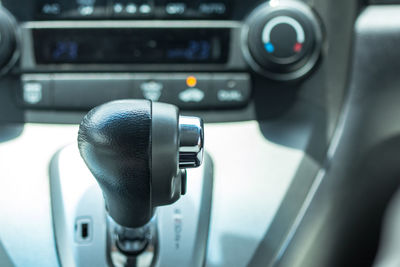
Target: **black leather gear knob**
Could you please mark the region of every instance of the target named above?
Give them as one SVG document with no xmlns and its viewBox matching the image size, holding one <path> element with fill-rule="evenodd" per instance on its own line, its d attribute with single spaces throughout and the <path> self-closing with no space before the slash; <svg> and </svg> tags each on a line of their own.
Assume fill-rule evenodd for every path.
<svg viewBox="0 0 400 267">
<path fill-rule="evenodd" d="M 186 135 L 192 138 L 192 144 L 196 144 L 199 149 L 198 155 L 202 155 L 203 143 L 203 128 L 201 120 L 197 118 L 199 125 L 193 125 L 190 135 L 180 132 L 180 118 L 178 109 L 172 105 L 157 103 L 145 100 L 121 100 L 104 104 L 91 110 L 84 118 L 80 126 L 78 137 L 78 145 L 81 156 L 101 187 L 109 214 L 120 226 L 134 228 L 143 226 L 151 219 L 157 206 L 170 204 L 178 200 L 182 192 L 182 177 L 180 167 L 180 139 Z M 198 135 L 194 134 L 198 128 Z"/>
</svg>

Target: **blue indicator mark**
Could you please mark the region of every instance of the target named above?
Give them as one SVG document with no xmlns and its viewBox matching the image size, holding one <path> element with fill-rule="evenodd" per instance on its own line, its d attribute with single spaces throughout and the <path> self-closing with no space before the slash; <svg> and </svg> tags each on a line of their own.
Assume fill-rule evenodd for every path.
<svg viewBox="0 0 400 267">
<path fill-rule="evenodd" d="M 273 44 L 269 42 L 265 44 L 265 48 L 268 53 L 273 53 L 275 50 L 275 48 Z"/>
</svg>

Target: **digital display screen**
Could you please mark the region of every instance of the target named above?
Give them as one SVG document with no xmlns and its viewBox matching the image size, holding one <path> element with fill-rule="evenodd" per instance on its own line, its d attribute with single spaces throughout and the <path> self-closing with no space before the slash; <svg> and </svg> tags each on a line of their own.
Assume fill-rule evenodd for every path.
<svg viewBox="0 0 400 267">
<path fill-rule="evenodd" d="M 229 29 L 185 29 L 181 28 L 173 29 L 150 28 L 142 29 L 84 29 L 35 29 L 33 32 L 36 63 L 41 64 L 152 64 L 212 63 L 227 63 L 229 43 Z"/>
</svg>

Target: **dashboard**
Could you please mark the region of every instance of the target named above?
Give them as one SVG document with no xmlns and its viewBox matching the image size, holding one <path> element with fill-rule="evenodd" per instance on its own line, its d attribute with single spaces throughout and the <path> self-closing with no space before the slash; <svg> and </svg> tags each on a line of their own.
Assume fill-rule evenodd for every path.
<svg viewBox="0 0 400 267">
<path fill-rule="evenodd" d="M 150 1 L 27 1 L 23 2 L 3 1 L 3 10 L 1 59 L 2 71 L 13 74 L 16 96 L 12 101 L 17 104 L 15 108 L 30 111 L 84 111 L 111 100 L 129 98 L 142 98 L 174 104 L 185 110 L 243 110 L 250 105 L 254 91 L 261 90 L 260 85 L 271 81 L 286 82 L 298 81 L 311 73 L 321 57 L 321 49 L 324 42 L 322 22 L 309 6 L 296 1 L 285 2 L 277 8 L 261 1 L 250 1 L 245 4 L 241 1 Z M 20 4 L 27 8 L 21 9 Z"/>
<path fill-rule="evenodd" d="M 2 0 L 0 10 L 0 159 L 0 177 L 0 215 L 8 220 L 0 220 L 0 266 L 69 266 L 61 254 L 56 221 L 54 217 L 53 167 L 57 165 L 61 173 L 56 177 L 90 177 L 81 165 L 76 145 L 78 125 L 89 110 L 106 102 L 123 99 L 144 99 L 176 105 L 184 115 L 202 117 L 205 121 L 207 165 L 213 173 L 212 200 L 207 238 L 198 249 L 202 254 L 199 266 L 342 266 L 349 263 L 353 266 L 372 266 L 379 246 L 379 235 L 386 206 L 398 187 L 396 163 L 389 160 L 398 158 L 395 149 L 400 130 L 394 121 L 397 115 L 397 62 L 400 26 L 396 18 L 400 2 L 395 0 L 350 1 L 346 0 L 269 0 Z M 160 252 L 160 258 L 185 255 L 186 251 Z M 14 237 L 19 230 L 26 242 Z M 203 172 L 188 172 L 196 179 Z M 380 177 L 390 177 L 380 184 Z M 7 205 L 12 197 L 14 205 Z"/>
</svg>

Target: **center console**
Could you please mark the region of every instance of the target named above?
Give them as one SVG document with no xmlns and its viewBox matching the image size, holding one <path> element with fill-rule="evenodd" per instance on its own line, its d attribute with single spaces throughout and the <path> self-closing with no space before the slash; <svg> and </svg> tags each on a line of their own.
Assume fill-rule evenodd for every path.
<svg viewBox="0 0 400 267">
<path fill-rule="evenodd" d="M 156 237 L 142 253 L 143 265 L 168 266 L 244 266 L 248 263 L 272 221 L 303 159 L 303 152 L 312 133 L 302 129 L 301 136 L 307 136 L 298 143 L 288 145 L 281 140 L 290 139 L 295 127 L 281 131 L 281 125 L 268 125 L 265 129 L 255 121 L 280 114 L 288 110 L 304 81 L 318 70 L 324 56 L 324 30 L 321 19 L 307 3 L 295 0 L 247 1 L 229 0 L 73 0 L 3 0 L 0 12 L 0 88 L 0 111 L 0 122 L 25 123 L 22 133 L 27 148 L 35 136 L 35 144 L 49 141 L 41 156 L 36 157 L 29 151 L 21 157 L 31 159 L 32 177 L 43 182 L 41 189 L 25 194 L 34 194 L 32 204 L 42 208 L 46 223 L 36 226 L 41 231 L 28 230 L 39 244 L 42 239 L 41 232 L 46 232 L 45 248 L 52 247 L 56 252 L 47 258 L 39 252 L 45 249 L 38 246 L 35 257 L 48 259 L 48 267 L 58 260 L 62 265 L 89 266 L 122 266 L 130 261 L 114 241 L 119 226 L 108 218 L 102 194 L 92 175 L 83 164 L 76 148 L 76 125 L 87 111 L 106 102 L 123 99 L 144 99 L 176 105 L 184 114 L 199 115 L 206 121 L 206 155 L 203 168 L 188 171 L 188 186 L 186 195 L 172 205 L 158 208 L 155 218 L 150 224 L 150 232 Z M 264 136 L 275 132 L 288 133 L 271 140 Z M 303 110 L 293 109 L 301 126 Z M 306 163 L 316 169 L 318 164 L 307 158 Z M 213 124 L 208 122 L 230 122 L 241 121 L 241 123 Z M 268 205 L 260 202 L 260 196 L 268 198 Z M 24 178 L 19 168 L 13 175 Z M 278 232 L 276 242 L 287 233 Z M 46 123 L 67 124 L 54 126 Z M 9 144 L 11 149 L 18 142 Z M 47 164 L 51 161 L 49 174 Z"/>
</svg>

